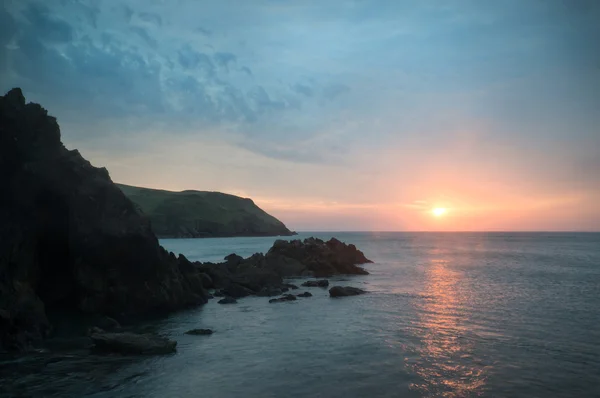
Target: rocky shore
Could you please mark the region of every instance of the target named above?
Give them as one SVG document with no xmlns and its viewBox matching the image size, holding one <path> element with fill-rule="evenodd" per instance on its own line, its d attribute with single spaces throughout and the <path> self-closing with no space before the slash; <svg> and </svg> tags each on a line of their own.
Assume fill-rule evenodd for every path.
<svg viewBox="0 0 600 398">
<path fill-rule="evenodd" d="M 20 89 L 13 89 L 0 99 L 0 179 L 4 186 L 0 200 L 0 352 L 25 351 L 53 333 L 52 319 L 47 315 L 56 311 L 68 312 L 79 319 L 90 319 L 91 338 L 101 349 L 145 353 L 159 351 L 170 352 L 176 348 L 170 342 L 148 336 L 137 337 L 120 333 L 107 333 L 102 329 L 129 322 L 140 316 L 165 313 L 206 303 L 211 296 L 207 289 L 214 289 L 215 295 L 229 301 L 249 295 L 275 297 L 295 287 L 284 282 L 284 277 L 322 277 L 341 274 L 368 274 L 359 264 L 371 262 L 353 245 L 347 245 L 336 239 L 325 241 L 313 238 L 289 241 L 278 240 L 266 254 L 256 254 L 245 259 L 232 253 L 223 263 L 190 262 L 185 256 L 170 253 L 160 246 L 148 220 L 112 181 L 106 169 L 94 167 L 76 150 L 67 150 L 61 142 L 59 124 L 39 104 L 27 103 Z"/>
</svg>

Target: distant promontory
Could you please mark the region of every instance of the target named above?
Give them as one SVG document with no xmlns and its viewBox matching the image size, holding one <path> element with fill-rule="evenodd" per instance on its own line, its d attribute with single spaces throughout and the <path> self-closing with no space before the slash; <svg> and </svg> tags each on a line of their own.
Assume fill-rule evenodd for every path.
<svg viewBox="0 0 600 398">
<path fill-rule="evenodd" d="M 189 190 L 177 192 L 130 186 L 121 184 L 117 184 L 122 191 L 151 221 L 151 228 L 159 238 L 194 238 L 217 237 L 254 236 L 289 236 L 294 234 L 281 221 L 262 210 L 250 199 L 218 192 L 199 191 Z"/>
</svg>

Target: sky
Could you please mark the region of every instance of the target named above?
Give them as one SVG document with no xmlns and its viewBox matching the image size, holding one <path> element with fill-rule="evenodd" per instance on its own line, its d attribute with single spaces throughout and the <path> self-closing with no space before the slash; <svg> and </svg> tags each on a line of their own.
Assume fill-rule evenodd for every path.
<svg viewBox="0 0 600 398">
<path fill-rule="evenodd" d="M 114 182 L 171 190 L 190 189 L 220 191 L 248 197 L 296 231 L 353 230 L 600 231 L 600 0 L 424 0 L 420 1 L 352 0 L 96 0 L 3 0 L 0 4 L 0 90 L 21 87 L 28 100 L 41 103 L 59 121 L 65 146 L 77 149 L 96 166 L 106 166 Z M 446 208 L 444 215 L 434 216 L 434 208 Z"/>
</svg>

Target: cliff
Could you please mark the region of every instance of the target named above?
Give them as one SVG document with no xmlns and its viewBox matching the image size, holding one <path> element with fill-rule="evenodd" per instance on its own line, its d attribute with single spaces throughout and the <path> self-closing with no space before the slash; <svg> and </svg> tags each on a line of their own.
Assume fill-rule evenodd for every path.
<svg viewBox="0 0 600 398">
<path fill-rule="evenodd" d="M 117 184 L 126 196 L 133 201 L 150 220 L 152 229 L 159 238 L 210 237 L 253 236 L 289 236 L 293 234 L 283 223 L 256 206 L 252 200 L 218 192 L 212 192 L 188 190 L 180 192 L 175 192 L 130 186 L 121 184 Z"/>
<path fill-rule="evenodd" d="M 58 123 L 40 105 L 26 102 L 20 89 L 14 89 L 0 99 L 0 178 L 2 185 L 0 200 L 0 350 L 24 350 L 29 343 L 47 335 L 52 330 L 46 314 L 53 309 L 67 310 L 85 314 L 100 314 L 119 317 L 175 309 L 206 302 L 207 295 L 203 287 L 200 273 L 187 261 L 182 261 L 163 249 L 152 231 L 149 222 L 111 180 L 106 169 L 94 167 L 75 150 L 67 150 L 61 142 Z"/>
</svg>

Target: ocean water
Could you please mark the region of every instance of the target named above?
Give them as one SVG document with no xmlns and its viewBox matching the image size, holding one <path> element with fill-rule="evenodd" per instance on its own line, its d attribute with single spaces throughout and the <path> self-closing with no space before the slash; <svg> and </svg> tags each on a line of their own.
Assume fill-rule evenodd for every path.
<svg viewBox="0 0 600 398">
<path fill-rule="evenodd" d="M 1 396 L 144 397 L 556 397 L 600 397 L 600 234 L 548 233 L 310 233 L 295 238 L 314 236 L 326 239 L 332 236 L 355 245 L 375 262 L 366 266 L 372 275 L 331 278 L 332 283 L 360 287 L 370 291 L 367 295 L 331 300 L 326 289 L 305 288 L 315 296 L 288 303 L 269 304 L 267 298 L 245 298 L 236 305 L 219 305 L 213 300 L 202 308 L 181 312 L 147 326 L 178 341 L 177 354 L 144 358 L 90 355 L 85 352 L 42 353 L 2 362 L 0 368 Z M 245 256 L 267 250 L 276 238 L 175 239 L 160 241 L 166 248 L 194 260 L 218 261 L 231 252 Z M 208 336 L 188 336 L 183 333 L 192 328 L 212 328 L 215 334 Z"/>
</svg>

